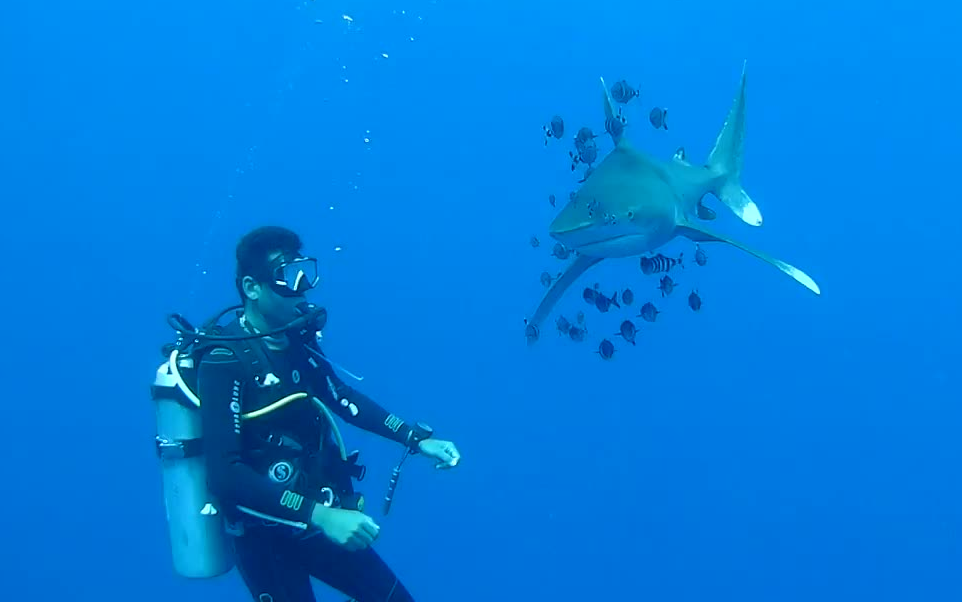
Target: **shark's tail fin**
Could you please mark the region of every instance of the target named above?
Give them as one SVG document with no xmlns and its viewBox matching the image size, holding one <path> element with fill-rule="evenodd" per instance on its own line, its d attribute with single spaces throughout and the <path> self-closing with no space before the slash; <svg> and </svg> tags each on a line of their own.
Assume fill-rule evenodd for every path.
<svg viewBox="0 0 962 602">
<path fill-rule="evenodd" d="M 717 175 L 717 183 L 712 192 L 741 219 L 750 225 L 757 226 L 762 225 L 762 216 L 757 206 L 742 187 L 740 179 L 743 165 L 743 157 L 745 118 L 745 64 L 743 70 L 739 89 L 729 113 L 708 160 L 708 168 Z"/>
</svg>

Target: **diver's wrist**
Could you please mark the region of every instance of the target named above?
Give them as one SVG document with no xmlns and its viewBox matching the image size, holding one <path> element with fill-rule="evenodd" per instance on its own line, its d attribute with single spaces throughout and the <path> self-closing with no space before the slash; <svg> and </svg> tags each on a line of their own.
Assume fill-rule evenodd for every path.
<svg viewBox="0 0 962 602">
<path fill-rule="evenodd" d="M 433 436 L 433 429 L 429 426 L 421 422 L 419 422 L 410 427 L 408 434 L 404 443 L 411 453 L 414 454 L 421 452 L 420 446 L 421 442 Z"/>
<path fill-rule="evenodd" d="M 331 514 L 331 508 L 319 503 L 315 502 L 311 513 L 310 520 L 311 525 L 319 529 L 324 530 L 323 526 L 327 519 Z"/>
</svg>

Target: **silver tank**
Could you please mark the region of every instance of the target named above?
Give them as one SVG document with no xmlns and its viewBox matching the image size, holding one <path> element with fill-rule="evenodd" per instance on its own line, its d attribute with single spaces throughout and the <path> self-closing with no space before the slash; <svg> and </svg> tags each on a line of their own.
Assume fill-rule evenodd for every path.
<svg viewBox="0 0 962 602">
<path fill-rule="evenodd" d="M 214 497 L 208 489 L 205 459 L 201 452 L 202 427 L 199 407 L 177 385 L 177 377 L 170 368 L 170 360 L 159 367 L 151 391 L 156 407 L 156 445 L 161 467 L 163 492 L 173 565 L 176 573 L 187 578 L 213 578 L 229 572 L 235 563 L 224 519 Z M 193 373 L 194 367 L 192 358 L 177 359 L 177 367 L 181 375 Z"/>
</svg>

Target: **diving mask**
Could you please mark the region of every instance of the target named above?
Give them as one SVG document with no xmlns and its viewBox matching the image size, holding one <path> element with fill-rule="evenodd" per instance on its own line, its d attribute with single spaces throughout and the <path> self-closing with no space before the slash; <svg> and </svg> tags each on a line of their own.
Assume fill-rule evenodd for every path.
<svg viewBox="0 0 962 602">
<path fill-rule="evenodd" d="M 287 297 L 297 297 L 314 288 L 319 283 L 319 277 L 316 259 L 311 257 L 298 257 L 280 256 L 269 265 L 268 270 L 269 275 L 267 279 L 272 289 L 280 295 Z"/>
</svg>

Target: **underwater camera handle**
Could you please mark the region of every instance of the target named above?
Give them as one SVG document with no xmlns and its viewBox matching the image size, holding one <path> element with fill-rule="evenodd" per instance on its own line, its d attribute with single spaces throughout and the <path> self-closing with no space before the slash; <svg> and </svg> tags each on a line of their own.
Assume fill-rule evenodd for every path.
<svg viewBox="0 0 962 602">
<path fill-rule="evenodd" d="M 385 516 L 389 513 L 397 487 L 401 471 L 402 466 L 408 456 L 418 453 L 418 447 L 421 441 L 430 438 L 433 434 L 433 429 L 424 423 L 418 422 L 412 429 L 410 433 L 400 460 L 393 470 L 386 495 L 384 499 L 383 512 Z"/>
</svg>

